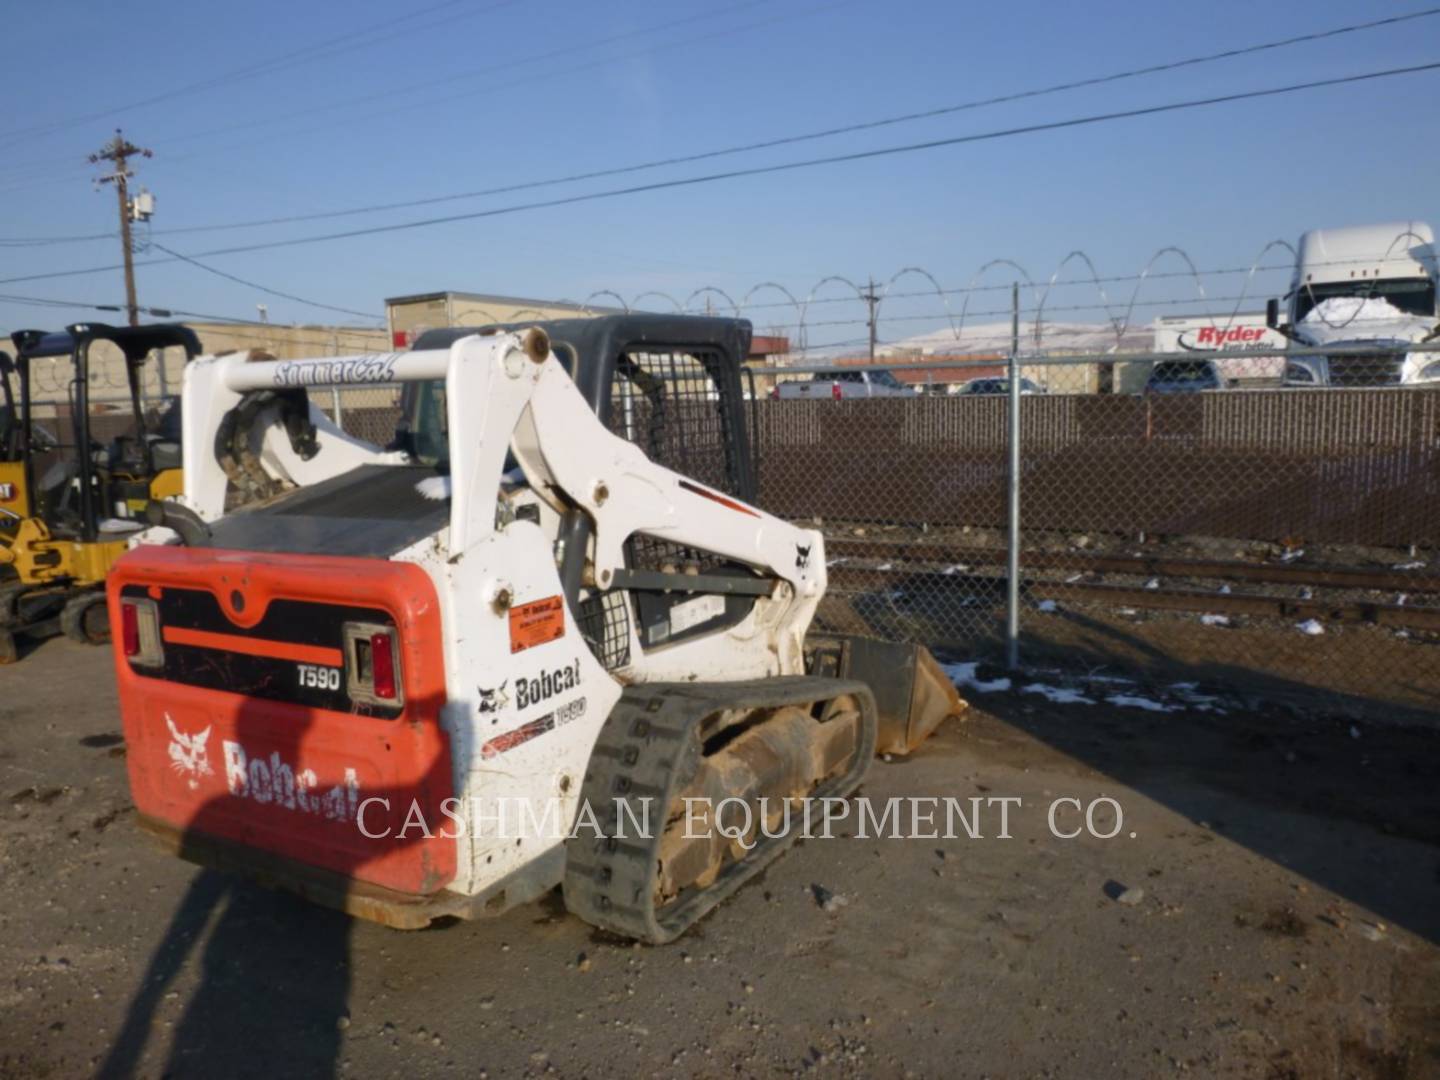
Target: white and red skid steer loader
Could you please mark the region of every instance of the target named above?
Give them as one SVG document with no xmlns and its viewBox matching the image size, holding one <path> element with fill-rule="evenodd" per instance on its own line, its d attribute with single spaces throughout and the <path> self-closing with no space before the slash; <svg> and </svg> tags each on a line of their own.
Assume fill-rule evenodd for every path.
<svg viewBox="0 0 1440 1080">
<path fill-rule="evenodd" d="M 186 368 L 183 405 L 184 497 L 149 506 L 154 529 L 113 570 L 108 586 L 131 785 L 142 823 L 191 860 L 247 873 L 399 928 L 500 912 L 562 884 L 568 909 L 602 929 L 653 943 L 674 938 L 794 841 L 800 818 L 784 828 L 783 807 L 854 792 L 877 748 L 905 753 L 963 704 L 926 651 L 865 640 L 806 640 L 827 582 L 823 538 L 755 508 L 755 460 L 742 367 L 751 327 L 739 320 L 629 315 L 519 327 L 432 331 L 407 352 L 280 362 L 238 354 L 197 359 Z M 342 433 L 309 399 L 307 387 L 403 384 L 396 440 L 385 450 Z M 715 828 L 714 808 L 727 801 L 750 812 L 747 834 Z"/>
</svg>

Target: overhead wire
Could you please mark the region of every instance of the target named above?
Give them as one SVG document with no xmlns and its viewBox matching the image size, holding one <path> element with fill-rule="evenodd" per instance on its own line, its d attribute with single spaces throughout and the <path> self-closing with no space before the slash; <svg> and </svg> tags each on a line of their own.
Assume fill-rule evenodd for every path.
<svg viewBox="0 0 1440 1080">
<path fill-rule="evenodd" d="M 245 221 L 156 230 L 154 235 L 175 235 L 243 229 L 377 213 L 471 199 L 628 174 L 823 139 L 1121 81 L 1393 25 L 1440 14 L 1440 6 L 1427 9 L 1236 48 L 946 106 L 651 161 L 455 193 L 304 214 L 276 216 Z M 111 238 L 109 233 L 65 237 L 0 239 L 0 245 L 77 242 Z"/>
<path fill-rule="evenodd" d="M 358 48 L 385 43 L 388 39 L 358 42 L 357 38 L 368 37 L 430 14 L 459 5 L 465 0 L 442 0 L 442 2 L 408 12 L 356 30 L 332 37 L 202 80 L 155 94 L 139 100 L 82 115 L 0 132 L 0 147 L 11 145 L 17 138 L 36 137 L 195 93 L 266 74 L 298 63 L 307 64 Z M 432 29 L 438 25 L 488 13 L 502 7 L 513 5 L 518 0 L 496 0 L 484 7 L 434 22 L 397 31 L 403 33 Z"/>
<path fill-rule="evenodd" d="M 1413 65 L 1148 106 L 1132 108 L 911 143 L 666 180 L 417 220 L 229 247 L 198 253 L 195 257 L 210 257 L 295 247 L 481 219 L 724 181 L 876 159 L 890 156 L 1051 131 L 1065 130 L 1122 120 L 1271 97 L 1439 70 L 1440 61 Z M 1 278 L 0 284 L 82 275 L 120 269 L 118 265 L 104 266 Z M 160 258 L 137 265 L 157 265 L 173 260 Z"/>
<path fill-rule="evenodd" d="M 300 303 L 312 307 L 379 321 L 383 321 L 383 317 L 370 312 L 364 312 L 312 300 L 256 283 L 202 263 L 190 256 L 179 253 L 152 240 L 150 245 L 174 258 L 214 275 L 245 286 L 266 294 Z"/>
</svg>

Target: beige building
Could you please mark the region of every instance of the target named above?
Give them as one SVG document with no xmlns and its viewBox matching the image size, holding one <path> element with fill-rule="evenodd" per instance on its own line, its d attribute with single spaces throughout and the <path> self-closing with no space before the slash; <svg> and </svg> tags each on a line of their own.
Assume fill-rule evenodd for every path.
<svg viewBox="0 0 1440 1080">
<path fill-rule="evenodd" d="M 531 320 L 546 320 L 623 313 L 623 308 L 590 305 L 569 302 L 450 291 L 445 291 L 392 298 L 385 300 L 392 347 L 399 349 L 408 348 L 418 336 L 427 330 L 441 327 L 501 324 Z"/>
</svg>

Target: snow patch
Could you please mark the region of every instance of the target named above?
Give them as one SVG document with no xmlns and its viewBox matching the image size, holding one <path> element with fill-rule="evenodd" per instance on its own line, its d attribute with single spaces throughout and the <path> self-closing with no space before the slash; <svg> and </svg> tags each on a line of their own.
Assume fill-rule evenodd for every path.
<svg viewBox="0 0 1440 1080">
<path fill-rule="evenodd" d="M 945 673 L 957 687 L 969 688 L 981 693 L 1003 692 L 1011 689 L 1012 682 L 1009 678 L 1003 677 L 992 680 L 981 680 L 976 677 L 978 662 L 943 664 Z"/>
<path fill-rule="evenodd" d="M 1086 697 L 1074 689 L 1050 686 L 1042 683 L 1034 683 L 1022 687 L 1020 693 L 1039 694 L 1054 704 L 1096 704 L 1094 700 Z"/>
<path fill-rule="evenodd" d="M 1316 619 L 1312 618 L 1303 622 L 1296 624 L 1296 629 L 1305 634 L 1311 636 L 1317 636 L 1325 634 L 1325 627 Z"/>
<path fill-rule="evenodd" d="M 1231 625 L 1231 621 L 1229 617 L 1221 614 L 1207 613 L 1200 616 L 1200 620 L 1203 625 L 1221 627 L 1227 627 Z"/>
<path fill-rule="evenodd" d="M 1037 603 L 1036 607 L 1039 612 L 1046 613 L 1054 613 L 1058 611 L 1058 604 L 1052 599 L 1046 599 Z"/>
<path fill-rule="evenodd" d="M 1105 700 L 1110 704 L 1123 707 L 1137 708 L 1147 711 L 1165 713 L 1179 711 L 1180 706 L 1166 704 L 1149 698 L 1127 694 L 1111 694 Z"/>
<path fill-rule="evenodd" d="M 451 481 L 449 476 L 431 476 L 417 482 L 415 486 L 417 492 L 424 498 L 434 501 L 443 501 L 451 497 Z"/>
<path fill-rule="evenodd" d="M 1380 340 L 1411 341 L 1419 340 L 1432 328 L 1433 320 L 1409 314 L 1380 297 L 1330 297 L 1315 305 L 1296 326 L 1296 332 L 1314 346 L 1343 341 L 1359 342 Z"/>
</svg>

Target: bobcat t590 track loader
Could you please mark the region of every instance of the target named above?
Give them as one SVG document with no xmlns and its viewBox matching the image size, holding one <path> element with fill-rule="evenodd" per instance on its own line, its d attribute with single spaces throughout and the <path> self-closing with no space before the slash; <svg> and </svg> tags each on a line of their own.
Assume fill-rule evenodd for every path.
<svg viewBox="0 0 1440 1080">
<path fill-rule="evenodd" d="M 133 796 L 144 823 L 195 861 L 242 869 L 344 909 L 400 927 L 501 911 L 561 884 L 568 908 L 600 928 L 650 942 L 671 940 L 780 853 L 801 827 L 781 825 L 781 808 L 854 791 L 878 745 L 905 751 L 962 705 L 925 651 L 867 642 L 807 643 L 807 630 L 827 584 L 823 538 L 755 508 L 755 465 L 741 376 L 749 323 L 694 317 L 618 316 L 505 329 L 432 331 L 407 353 L 289 361 L 201 358 L 187 367 L 183 403 L 184 497 L 150 506 L 155 531 L 120 561 L 108 582 Z M 400 430 L 387 451 L 345 436 L 307 401 L 309 386 L 403 383 Z M 712 828 L 725 803 L 750 812 L 748 833 Z M 227 513 L 227 492 L 238 487 L 255 503 Z"/>
</svg>

